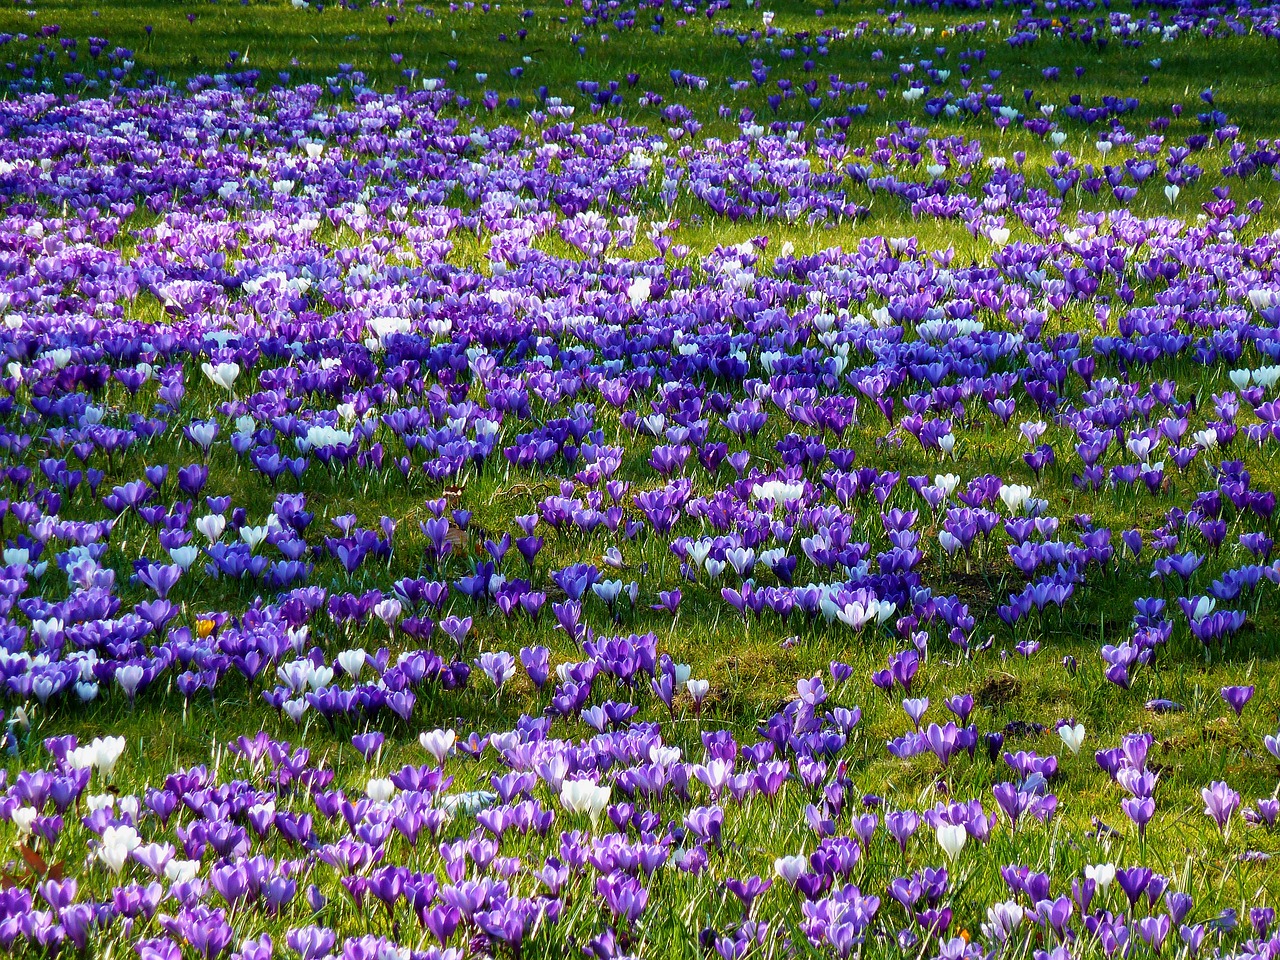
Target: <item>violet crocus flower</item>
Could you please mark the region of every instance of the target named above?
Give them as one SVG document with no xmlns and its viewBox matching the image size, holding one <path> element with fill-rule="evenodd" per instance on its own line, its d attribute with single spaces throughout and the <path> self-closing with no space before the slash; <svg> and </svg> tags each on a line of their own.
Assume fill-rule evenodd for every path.
<svg viewBox="0 0 1280 960">
<path fill-rule="evenodd" d="M 386 736 L 378 731 L 370 731 L 365 733 L 354 735 L 352 739 L 353 746 L 367 762 L 380 751 Z"/>
<path fill-rule="evenodd" d="M 1121 806 L 1126 815 L 1131 819 L 1138 829 L 1139 836 L 1144 838 L 1147 826 L 1155 814 L 1155 801 L 1149 797 L 1131 797 L 1121 800 Z"/>
<path fill-rule="evenodd" d="M 926 696 L 925 698 L 905 699 L 902 703 L 903 708 L 917 730 L 919 729 L 921 719 L 929 706 L 929 700 Z"/>
<path fill-rule="evenodd" d="M 1219 829 L 1225 835 L 1228 831 L 1229 823 L 1232 815 L 1240 805 L 1241 799 L 1239 794 L 1228 786 L 1225 782 L 1216 781 L 1201 790 L 1201 795 L 1205 805 L 1205 814 L 1214 820 Z"/>
<path fill-rule="evenodd" d="M 1220 696 L 1231 708 L 1237 716 L 1241 715 L 1244 708 L 1252 697 L 1256 687 L 1251 686 L 1225 686 L 1220 691 Z"/>
<path fill-rule="evenodd" d="M 732 877 L 725 882 L 725 887 L 741 901 L 744 913 L 749 913 L 756 898 L 770 889 L 772 885 L 772 879 L 764 879 L 758 876 L 752 876 L 743 881 Z"/>
<path fill-rule="evenodd" d="M 898 843 L 904 855 L 908 842 L 919 826 L 921 820 L 918 814 L 910 810 L 888 812 L 885 816 L 884 820 L 886 828 Z"/>
<path fill-rule="evenodd" d="M 951 696 L 945 702 L 946 707 L 955 715 L 960 723 L 966 724 L 974 706 L 974 697 L 969 694 Z"/>
</svg>

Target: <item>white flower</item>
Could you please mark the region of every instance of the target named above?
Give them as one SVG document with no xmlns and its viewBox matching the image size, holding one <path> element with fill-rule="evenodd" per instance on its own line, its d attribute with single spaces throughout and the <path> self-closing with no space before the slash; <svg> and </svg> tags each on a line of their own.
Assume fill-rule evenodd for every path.
<svg viewBox="0 0 1280 960">
<path fill-rule="evenodd" d="M 1206 449 L 1210 449 L 1218 446 L 1218 439 L 1216 431 L 1210 427 L 1194 433 L 1192 439 L 1199 446 Z"/>
<path fill-rule="evenodd" d="M 309 660 L 295 660 L 282 663 L 277 667 L 277 675 L 284 684 L 289 687 L 290 691 L 295 693 L 301 691 L 306 685 L 314 669 L 314 665 Z"/>
<path fill-rule="evenodd" d="M 802 855 L 793 855 L 776 858 L 774 862 L 774 873 L 789 884 L 794 885 L 799 877 L 808 869 L 808 858 Z"/>
<path fill-rule="evenodd" d="M 250 526 L 246 524 L 239 529 L 239 535 L 242 541 L 247 544 L 252 552 L 264 541 L 270 532 L 268 525 Z"/>
<path fill-rule="evenodd" d="M 858 601 L 850 601 L 834 611 L 836 618 L 845 623 L 855 630 L 860 630 L 875 617 L 875 609 L 872 603 L 864 604 Z"/>
<path fill-rule="evenodd" d="M 240 366 L 233 362 L 223 362 L 216 365 L 206 362 L 202 366 L 202 370 L 211 382 L 230 392 L 234 383 L 240 374 Z"/>
<path fill-rule="evenodd" d="M 300 627 L 290 627 L 286 629 L 286 636 L 290 644 L 294 651 L 300 653 L 309 636 L 309 626 L 304 625 Z"/>
<path fill-rule="evenodd" d="M 799 500 L 804 494 L 804 487 L 802 483 L 787 483 L 776 480 L 770 480 L 755 484 L 752 489 L 753 496 L 762 501 L 771 502 L 775 510 L 789 501 Z"/>
<path fill-rule="evenodd" d="M 336 659 L 338 664 L 353 681 L 358 679 L 367 661 L 366 651 L 362 649 L 348 649 L 339 653 Z"/>
<path fill-rule="evenodd" d="M 1208 596 L 1198 596 L 1190 613 L 1189 620 L 1194 621 L 1198 621 L 1210 615 L 1214 610 L 1216 606 L 1216 599 Z"/>
<path fill-rule="evenodd" d="M 130 663 L 116 669 L 115 678 L 121 689 L 131 700 L 134 696 L 145 677 L 145 669 L 140 665 Z"/>
<path fill-rule="evenodd" d="M 304 437 L 295 438 L 295 443 L 300 453 L 306 454 L 314 448 L 325 449 L 331 447 L 351 445 L 355 435 L 350 431 L 324 426 L 311 426 Z"/>
<path fill-rule="evenodd" d="M 1116 875 L 1116 867 L 1112 863 L 1096 865 L 1087 865 L 1084 871 L 1086 879 L 1094 881 L 1100 891 L 1105 891 L 1114 880 Z"/>
<path fill-rule="evenodd" d="M 200 867 L 200 862 L 195 860 L 170 860 L 164 867 L 164 876 L 173 884 L 188 882 L 198 875 Z"/>
<path fill-rule="evenodd" d="M 567 780 L 563 782 L 560 794 L 561 802 L 566 811 L 577 814 L 586 813 L 590 816 L 593 826 L 597 823 L 601 814 L 609 803 L 612 788 L 599 785 L 592 780 Z"/>
<path fill-rule="evenodd" d="M 126 743 L 124 737 L 109 737 L 105 738 L 96 738 L 89 744 L 78 747 L 68 753 L 68 762 L 71 767 L 78 769 L 92 767 L 107 775 L 113 771 L 125 749 Z"/>
<path fill-rule="evenodd" d="M 217 424 L 213 421 L 193 422 L 188 428 L 192 441 L 207 452 L 216 438 L 217 430 Z"/>
<path fill-rule="evenodd" d="M 950 860 L 954 861 L 964 847 L 968 836 L 966 827 L 943 823 L 937 827 L 937 838 L 939 845 Z"/>
<path fill-rule="evenodd" d="M 393 597 L 387 597 L 375 605 L 373 609 L 374 615 L 380 620 L 389 626 L 393 625 L 399 620 L 402 613 L 402 605 L 399 600 Z"/>
<path fill-rule="evenodd" d="M 709 691 L 709 681 L 702 679 L 691 679 L 686 682 L 687 689 L 696 703 L 700 704 L 707 695 Z"/>
<path fill-rule="evenodd" d="M 1085 737 L 1085 729 L 1082 723 L 1071 725 L 1064 723 L 1057 728 L 1058 735 L 1073 755 L 1078 755 Z"/>
<path fill-rule="evenodd" d="M 438 764 L 443 764 L 448 756 L 452 753 L 457 736 L 453 730 L 438 730 L 425 731 L 420 734 L 419 741 L 424 750 L 435 759 Z"/>
<path fill-rule="evenodd" d="M 65 625 L 62 619 L 54 617 L 46 619 L 33 619 L 31 625 L 31 633 L 44 644 L 51 637 L 55 637 L 63 631 Z"/>
<path fill-rule="evenodd" d="M 1270 309 L 1280 303 L 1280 293 L 1274 290 L 1252 289 L 1248 293 L 1248 298 L 1251 305 L 1256 310 Z"/>
<path fill-rule="evenodd" d="M 650 299 L 652 288 L 652 281 L 647 277 L 641 277 L 632 281 L 627 288 L 627 295 L 632 307 L 638 308 Z"/>
<path fill-rule="evenodd" d="M 1000 488 L 999 495 L 1009 513 L 1013 514 L 1018 512 L 1026 501 L 1031 496 L 1032 490 L 1030 486 L 1018 484 L 1005 484 Z"/>
<path fill-rule="evenodd" d="M 220 538 L 226 527 L 226 518 L 219 514 L 211 514 L 198 518 L 195 522 L 196 530 L 212 544 Z"/>
<path fill-rule="evenodd" d="M 322 666 L 320 667 L 314 667 L 310 670 L 307 681 L 313 691 L 318 691 L 328 686 L 334 676 L 334 672 L 332 668 L 328 666 Z"/>
<path fill-rule="evenodd" d="M 959 476 L 954 474 L 942 474 L 940 475 L 935 475 L 934 482 L 936 486 L 943 490 L 946 496 L 951 496 L 957 487 L 960 480 Z"/>
<path fill-rule="evenodd" d="M 384 803 L 390 800 L 397 790 L 391 779 L 381 778 L 374 778 L 369 780 L 366 786 L 366 795 L 376 802 Z"/>
<path fill-rule="evenodd" d="M 34 808 L 29 806 L 21 806 L 14 810 L 11 815 L 11 819 L 20 835 L 29 835 L 32 831 L 34 821 L 38 814 Z"/>
<path fill-rule="evenodd" d="M 444 796 L 439 803 L 439 808 L 450 816 L 474 814 L 493 805 L 497 799 L 497 795 L 491 792 L 475 790 Z"/>
<path fill-rule="evenodd" d="M 1131 436 L 1127 441 L 1126 446 L 1130 453 L 1141 462 L 1146 462 L 1154 446 L 1152 439 L 1148 436 Z M 1158 444 L 1158 440 L 1154 443 Z"/>
<path fill-rule="evenodd" d="M 96 764 L 99 770 L 105 774 L 111 773 L 122 755 L 126 746 L 126 741 L 124 737 L 109 737 L 105 738 L 95 738 L 92 745 L 98 753 Z"/>
<path fill-rule="evenodd" d="M 97 855 L 112 872 L 117 873 L 121 871 L 131 852 L 140 845 L 141 841 L 134 827 L 124 825 L 120 826 L 109 826 L 104 830 Z"/>
<path fill-rule="evenodd" d="M 740 577 L 746 576 L 755 562 L 755 550 L 749 547 L 735 547 L 726 551 L 726 559 Z"/>
<path fill-rule="evenodd" d="M 174 564 L 178 566 L 185 572 L 189 570 L 199 555 L 199 548 L 193 545 L 189 544 L 184 546 L 171 548 L 169 551 L 170 556 Z"/>
<path fill-rule="evenodd" d="M 1009 900 L 991 905 L 987 911 L 987 923 L 982 924 L 981 928 L 983 935 L 989 939 L 1004 943 L 1009 939 L 1010 935 L 1022 922 L 1026 914 L 1025 909 L 1015 901 Z"/>
</svg>

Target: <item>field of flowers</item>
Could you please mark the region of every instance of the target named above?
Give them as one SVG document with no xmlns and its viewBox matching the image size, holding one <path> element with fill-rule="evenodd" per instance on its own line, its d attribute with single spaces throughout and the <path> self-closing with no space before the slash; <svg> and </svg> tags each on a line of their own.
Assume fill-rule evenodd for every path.
<svg viewBox="0 0 1280 960">
<path fill-rule="evenodd" d="M 0 9 L 0 747 L 0 949 L 7 955 L 164 960 L 560 958 L 1280 958 L 1280 522 L 1280 80 L 1280 5 L 1199 2 L 813 3 L 740 0 L 537 0 L 524 4 L 287 0 L 60 1 Z"/>
</svg>

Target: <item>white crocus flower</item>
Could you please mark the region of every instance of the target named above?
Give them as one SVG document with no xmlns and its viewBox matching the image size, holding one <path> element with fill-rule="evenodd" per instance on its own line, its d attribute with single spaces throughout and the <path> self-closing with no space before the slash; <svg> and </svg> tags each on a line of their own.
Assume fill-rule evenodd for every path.
<svg viewBox="0 0 1280 960">
<path fill-rule="evenodd" d="M 1085 736 L 1085 729 L 1083 724 L 1078 723 L 1071 725 L 1064 723 L 1056 729 L 1063 742 L 1073 755 L 1078 755 L 1082 746 Z"/>
<path fill-rule="evenodd" d="M 241 371 L 239 365 L 233 362 L 224 362 L 216 364 L 204 362 L 201 369 L 212 383 L 230 392 Z"/>
<path fill-rule="evenodd" d="M 139 846 L 141 841 L 135 829 L 130 826 L 122 825 L 120 826 L 108 826 L 103 833 L 98 855 L 102 861 L 112 872 L 117 873 L 121 871 L 131 852 Z"/>
<path fill-rule="evenodd" d="M 1105 892 L 1116 876 L 1116 868 L 1113 863 L 1094 865 L 1087 865 L 1084 871 L 1086 879 L 1094 881 L 1100 891 Z"/>
<path fill-rule="evenodd" d="M 801 855 L 777 857 L 774 862 L 774 873 L 789 884 L 794 885 L 802 874 L 808 869 L 809 864 L 808 857 Z"/>
<path fill-rule="evenodd" d="M 965 845 L 968 836 L 966 827 L 943 823 L 937 827 L 937 838 L 939 845 L 950 860 L 954 861 Z"/>
<path fill-rule="evenodd" d="M 592 780 L 567 780 L 562 784 L 560 799 L 563 806 L 570 813 L 585 813 L 589 815 L 594 828 L 609 802 L 611 791 L 610 787 L 599 785 Z"/>
<path fill-rule="evenodd" d="M 457 736 L 453 730 L 438 730 L 425 731 L 420 734 L 419 740 L 422 747 L 439 764 L 443 764 L 447 758 L 453 751 Z"/>
</svg>

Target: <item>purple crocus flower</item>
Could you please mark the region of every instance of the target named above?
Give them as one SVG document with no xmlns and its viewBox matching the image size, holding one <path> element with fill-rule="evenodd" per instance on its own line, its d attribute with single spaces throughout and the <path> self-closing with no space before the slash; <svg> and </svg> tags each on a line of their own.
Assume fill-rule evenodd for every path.
<svg viewBox="0 0 1280 960">
<path fill-rule="evenodd" d="M 1224 782 L 1216 781 L 1201 790 L 1201 795 L 1205 805 L 1205 814 L 1215 821 L 1218 827 L 1224 834 L 1227 832 L 1231 816 L 1240 805 L 1241 801 L 1241 796 Z"/>
<path fill-rule="evenodd" d="M 1255 686 L 1225 686 L 1220 691 L 1221 698 L 1230 706 L 1237 716 L 1241 715 L 1244 708 L 1252 697 L 1255 691 Z"/>
</svg>

